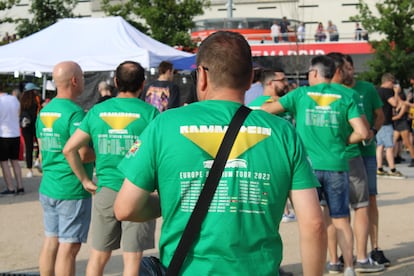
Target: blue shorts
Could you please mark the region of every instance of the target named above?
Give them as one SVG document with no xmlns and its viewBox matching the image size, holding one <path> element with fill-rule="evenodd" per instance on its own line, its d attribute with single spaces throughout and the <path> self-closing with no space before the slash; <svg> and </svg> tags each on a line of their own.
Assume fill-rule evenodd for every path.
<svg viewBox="0 0 414 276">
<path fill-rule="evenodd" d="M 315 170 L 314 172 L 319 181 L 322 187 L 318 188 L 318 193 L 320 201 L 322 202 L 325 200 L 329 209 L 330 216 L 334 218 L 350 217 L 349 200 L 349 193 L 350 189 L 349 182 L 349 176 L 348 172 L 327 171 Z"/>
<path fill-rule="evenodd" d="M 383 146 L 386 148 L 390 148 L 394 146 L 393 139 L 393 137 L 394 129 L 392 125 L 383 125 L 380 129 L 376 135 L 376 138 L 377 146 Z"/>
<path fill-rule="evenodd" d="M 91 217 L 91 212 L 92 198 L 73 200 L 57 200 L 42 194 L 39 194 L 39 199 L 44 211 L 44 221 L 45 235 L 48 237 L 58 237 L 59 242 L 72 243 L 86 243 L 87 239 Z"/>
<path fill-rule="evenodd" d="M 377 176 L 376 174 L 377 170 L 377 166 L 376 157 L 374 156 L 363 156 L 364 166 L 365 164 L 365 169 L 367 174 L 368 184 L 369 195 L 376 195 L 378 194 L 377 189 Z"/>
</svg>

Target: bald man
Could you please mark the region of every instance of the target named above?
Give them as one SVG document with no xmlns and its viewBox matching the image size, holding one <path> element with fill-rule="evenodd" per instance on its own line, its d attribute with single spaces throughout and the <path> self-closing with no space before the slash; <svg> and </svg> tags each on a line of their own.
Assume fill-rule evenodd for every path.
<svg viewBox="0 0 414 276">
<path fill-rule="evenodd" d="M 77 105 L 74 101 L 84 90 L 83 72 L 77 63 L 70 61 L 65 61 L 56 65 L 53 70 L 53 77 L 57 90 L 57 96 L 40 111 L 36 124 L 36 133 L 38 138 L 43 168 L 43 176 L 40 184 L 39 197 L 44 213 L 44 226 L 45 236 L 39 260 L 40 275 L 75 275 L 75 260 L 82 243 L 86 243 L 91 216 L 91 193 L 95 192 L 96 186 L 84 187 L 72 171 L 62 152 L 65 143 L 78 127 L 85 114 L 81 107 Z M 93 150 L 85 146 L 79 150 L 79 156 L 87 173 L 91 178 L 93 171 L 93 162 L 95 158 Z"/>
</svg>

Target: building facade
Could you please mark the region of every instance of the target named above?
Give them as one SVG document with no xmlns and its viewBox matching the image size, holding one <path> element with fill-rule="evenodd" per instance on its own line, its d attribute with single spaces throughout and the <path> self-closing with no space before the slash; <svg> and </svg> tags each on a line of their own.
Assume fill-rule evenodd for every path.
<svg viewBox="0 0 414 276">
<path fill-rule="evenodd" d="M 211 6 L 204 10 L 204 14 L 195 18 L 195 20 L 210 18 L 243 17 L 268 17 L 281 18 L 285 16 L 289 19 L 297 20 L 305 23 L 305 35 L 308 41 L 313 38 L 319 21 L 326 27 L 330 19 L 337 26 L 341 40 L 353 40 L 356 22 L 350 20 L 350 17 L 358 13 L 358 0 L 211 0 Z M 101 17 L 105 16 L 100 7 L 102 0 L 79 0 L 74 12 L 75 16 L 88 17 Z M 29 11 L 31 0 L 21 0 L 20 3 L 10 10 L 0 11 L 0 16 L 3 18 L 7 17 L 18 18 L 31 18 Z M 0 38 L 7 34 L 15 34 L 15 24 L 4 23 L 0 25 Z M 375 3 L 380 1 L 374 0 L 364 0 L 374 11 Z M 121 3 L 126 0 L 115 0 L 114 3 Z M 230 2 L 233 9 L 228 9 Z"/>
</svg>

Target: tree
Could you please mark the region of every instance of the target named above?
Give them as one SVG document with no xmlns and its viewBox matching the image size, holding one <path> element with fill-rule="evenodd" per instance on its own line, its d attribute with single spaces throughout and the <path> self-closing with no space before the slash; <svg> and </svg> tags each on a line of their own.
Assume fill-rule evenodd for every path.
<svg viewBox="0 0 414 276">
<path fill-rule="evenodd" d="M 145 32 L 155 39 L 169 45 L 179 45 L 188 46 L 192 45 L 191 39 L 188 31 L 194 26 L 193 19 L 194 16 L 203 14 L 203 7 L 208 6 L 209 0 L 154 0 L 150 1 L 146 0 L 129 0 L 125 1 L 121 4 L 111 5 L 109 0 L 103 0 L 102 8 L 108 15 L 119 15 L 135 26 L 139 26 L 139 29 Z M 145 23 L 140 23 L 132 18 L 144 19 Z M 143 28 L 144 25 L 148 29 Z"/>
<path fill-rule="evenodd" d="M 33 19 L 17 19 L 14 21 L 18 24 L 16 28 L 19 37 L 24 37 L 41 30 L 57 22 L 58 19 L 65 18 L 69 18 L 74 17 L 73 10 L 77 4 L 78 0 L 33 0 L 31 5 L 29 9 L 29 13 L 33 14 Z"/>
<path fill-rule="evenodd" d="M 377 41 L 369 41 L 375 51 L 374 59 L 370 61 L 371 70 L 365 73 L 364 77 L 375 83 L 379 83 L 383 73 L 388 72 L 393 73 L 403 86 L 407 86 L 409 75 L 414 73 L 414 5 L 412 0 L 387 0 L 379 2 L 375 6 L 379 16 L 374 16 L 372 12 L 364 1 L 360 0 L 358 8 L 359 10 L 359 15 L 350 18 L 352 20 L 361 22 L 368 32 L 377 32 L 385 38 Z"/>
</svg>

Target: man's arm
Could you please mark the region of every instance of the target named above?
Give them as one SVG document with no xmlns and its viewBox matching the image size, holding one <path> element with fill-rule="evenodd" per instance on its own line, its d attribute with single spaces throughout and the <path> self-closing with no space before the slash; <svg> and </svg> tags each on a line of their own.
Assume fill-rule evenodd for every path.
<svg viewBox="0 0 414 276">
<path fill-rule="evenodd" d="M 349 122 L 353 128 L 353 132 L 351 134 L 348 138 L 348 144 L 353 144 L 361 142 L 362 140 L 366 140 L 369 136 L 369 130 L 361 117 L 357 117 L 349 120 Z"/>
<path fill-rule="evenodd" d="M 274 101 L 272 102 L 268 102 L 264 103 L 261 107 L 261 109 L 269 113 L 276 114 L 278 114 L 284 112 L 285 110 L 282 105 L 281 105 L 279 101 Z"/>
<path fill-rule="evenodd" d="M 291 190 L 291 197 L 298 223 L 300 238 L 300 247 L 301 253 L 303 274 L 306 276 L 315 275 L 323 275 L 325 266 L 327 249 L 327 234 L 322 211 L 321 210 L 316 189 L 306 189 L 302 190 Z"/>
<path fill-rule="evenodd" d="M 83 166 L 83 160 L 91 159 L 91 154 L 92 149 L 85 149 L 89 148 L 88 144 L 90 140 L 90 136 L 82 130 L 78 129 L 75 132 L 67 142 L 63 150 L 63 153 L 72 169 L 75 174 L 81 182 L 85 190 L 93 194 L 96 192 L 97 187 L 95 183 L 89 178 Z M 90 162 L 96 158 L 93 158 Z"/>
<path fill-rule="evenodd" d="M 382 107 L 380 107 L 374 110 L 374 122 L 373 126 L 377 132 L 378 131 L 379 131 L 384 122 L 385 116 L 384 118 L 384 113 Z"/>
<path fill-rule="evenodd" d="M 114 210 L 115 216 L 118 220 L 123 221 L 123 220 L 139 222 L 147 221 L 161 216 L 161 211 L 159 197 L 157 193 L 151 193 L 135 185 L 126 178 L 120 190 L 117 195 L 114 205 Z"/>
</svg>

